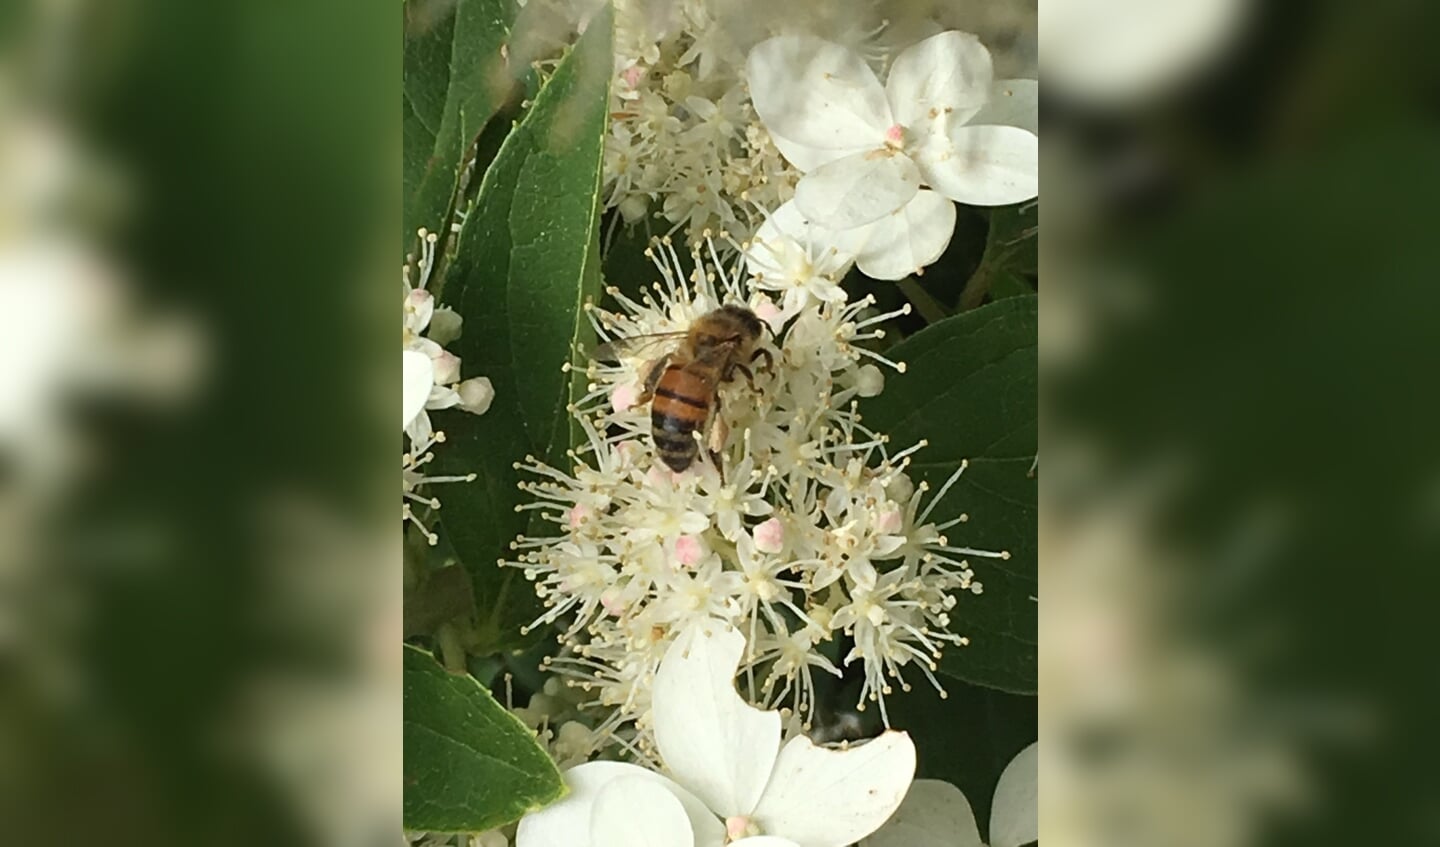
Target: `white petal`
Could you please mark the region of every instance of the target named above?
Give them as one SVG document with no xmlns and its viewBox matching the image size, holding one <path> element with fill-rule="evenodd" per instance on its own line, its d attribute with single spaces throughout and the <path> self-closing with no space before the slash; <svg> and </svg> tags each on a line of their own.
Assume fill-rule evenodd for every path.
<svg viewBox="0 0 1440 847">
<path fill-rule="evenodd" d="M 605 786 L 618 779 L 643 779 L 662 787 L 678 799 L 686 813 L 696 837 L 696 847 L 707 847 L 723 843 L 724 826 L 696 797 L 666 777 L 632 764 L 608 761 L 597 761 L 579 765 L 565 772 L 564 779 L 570 791 L 564 799 L 540 811 L 526 816 L 520 821 L 515 847 L 590 847 L 590 827 L 592 811 L 597 797 Z"/>
<path fill-rule="evenodd" d="M 842 254 L 853 255 L 861 247 L 862 238 L 853 230 L 833 230 L 806 219 L 792 199 L 771 212 L 752 240 L 757 242 L 774 241 L 782 237 L 787 237 L 803 245 L 809 244 L 815 256 L 833 249 Z"/>
<path fill-rule="evenodd" d="M 920 184 L 920 171 L 907 155 L 885 148 L 877 148 L 848 156 L 817 168 L 802 177 L 797 186 L 794 200 L 799 211 L 811 221 L 835 230 L 851 229 L 872 222 L 900 208 L 914 196 Z"/>
<path fill-rule="evenodd" d="M 590 820 L 591 841 L 595 847 L 691 847 L 694 843 L 694 835 L 689 821 L 678 799 L 658 784 L 642 778 L 628 777 L 613 781 L 600 791 L 595 801 Z"/>
<path fill-rule="evenodd" d="M 882 145 L 885 132 L 893 123 L 883 87 L 862 58 L 846 48 L 811 36 L 779 36 L 762 42 L 751 50 L 745 66 L 754 107 L 772 137 L 782 138 L 813 151 L 831 151 L 835 159 L 853 150 Z"/>
<path fill-rule="evenodd" d="M 1031 79 L 1000 80 L 991 85 L 989 97 L 985 105 L 968 123 L 975 125 L 999 125 L 1020 127 L 1038 135 L 1038 81 Z"/>
<path fill-rule="evenodd" d="M 1009 205 L 1034 198 L 1038 192 L 1038 137 L 1029 131 L 1009 126 L 958 126 L 945 137 L 936 137 L 916 158 L 928 186 L 958 202 L 980 206 Z"/>
<path fill-rule="evenodd" d="M 772 134 L 771 137 L 783 157 L 802 173 L 806 173 L 824 164 L 868 148 L 874 145 L 865 145 L 834 149 L 822 149 L 797 142 Z"/>
<path fill-rule="evenodd" d="M 434 298 L 430 293 L 422 288 L 410 290 L 405 305 L 407 312 L 404 323 L 416 335 L 422 333 L 430 321 L 435 309 Z"/>
<path fill-rule="evenodd" d="M 890 731 L 867 743 L 841 751 L 818 747 L 802 736 L 792 739 L 781 751 L 769 784 L 753 816 L 761 830 L 794 840 L 803 847 L 844 847 L 877 830 L 900 805 L 912 780 L 915 767 L 915 748 L 907 733 Z"/>
<path fill-rule="evenodd" d="M 970 805 L 962 792 L 950 783 L 936 780 L 916 780 L 897 811 L 879 830 L 863 841 L 861 847 L 983 847 Z"/>
<path fill-rule="evenodd" d="M 842 277 L 863 243 L 865 233 L 860 228 L 836 231 L 806 220 L 791 199 L 769 214 L 751 239 L 745 254 L 748 272 L 775 284 L 825 276 Z"/>
<path fill-rule="evenodd" d="M 432 387 L 434 366 L 429 356 L 412 350 L 404 350 L 402 362 L 402 429 L 410 424 L 424 408 Z"/>
<path fill-rule="evenodd" d="M 906 127 L 923 127 L 932 121 L 944 119 L 963 123 L 984 105 L 993 77 L 991 55 L 975 35 L 953 30 L 934 35 L 904 50 L 893 62 L 886 84 L 886 92 L 895 120 Z"/>
<path fill-rule="evenodd" d="M 655 740 L 662 758 L 678 782 L 698 796 L 720 818 L 750 814 L 765 787 L 779 748 L 781 721 L 778 712 L 763 712 L 747 704 L 734 689 L 734 678 L 746 643 L 742 634 L 722 622 L 709 620 L 686 631 L 671 645 L 661 663 L 652 690 Z"/>
<path fill-rule="evenodd" d="M 1013 758 L 1001 775 L 993 798 L 990 827 L 990 844 L 994 847 L 1016 847 L 1038 840 L 1038 744 L 1032 743 Z"/>
<path fill-rule="evenodd" d="M 801 846 L 788 839 L 774 836 L 751 836 L 731 843 L 730 847 L 799 847 Z"/>
<path fill-rule="evenodd" d="M 863 273 L 875 279 L 898 280 L 935 262 L 943 253 L 951 240 L 956 220 L 956 211 L 952 201 L 932 191 L 920 190 L 908 204 L 890 215 L 864 228 L 866 235 L 865 245 L 857 257 L 857 265 Z"/>
</svg>

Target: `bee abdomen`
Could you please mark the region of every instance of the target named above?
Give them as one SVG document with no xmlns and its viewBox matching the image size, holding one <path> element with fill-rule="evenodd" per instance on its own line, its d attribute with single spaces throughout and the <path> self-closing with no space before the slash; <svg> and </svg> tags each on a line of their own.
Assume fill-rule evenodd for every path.
<svg viewBox="0 0 1440 847">
<path fill-rule="evenodd" d="M 656 388 L 652 408 L 652 433 L 657 453 L 666 465 L 677 472 L 687 469 L 699 451 L 693 433 L 704 425 L 709 413 L 708 387 L 702 380 L 680 368 L 673 367 L 665 372 Z"/>
<path fill-rule="evenodd" d="M 657 409 L 652 411 L 652 434 L 657 453 L 665 464 L 675 471 L 683 471 L 690 465 L 698 451 L 693 434 L 698 427 L 698 422 L 666 414 Z"/>
</svg>

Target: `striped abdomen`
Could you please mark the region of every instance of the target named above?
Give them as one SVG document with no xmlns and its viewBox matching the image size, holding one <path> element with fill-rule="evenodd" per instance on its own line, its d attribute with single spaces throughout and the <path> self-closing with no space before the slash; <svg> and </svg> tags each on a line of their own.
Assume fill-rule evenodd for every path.
<svg viewBox="0 0 1440 847">
<path fill-rule="evenodd" d="M 687 470 L 699 450 L 694 435 L 707 421 L 715 390 L 713 381 L 680 365 L 669 365 L 656 384 L 652 405 L 652 433 L 658 455 L 667 466 L 677 472 Z"/>
</svg>

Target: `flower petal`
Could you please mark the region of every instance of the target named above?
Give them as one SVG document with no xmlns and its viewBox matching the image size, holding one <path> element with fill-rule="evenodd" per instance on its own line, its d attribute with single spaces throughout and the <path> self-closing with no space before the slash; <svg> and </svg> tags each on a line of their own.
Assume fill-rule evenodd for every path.
<svg viewBox="0 0 1440 847">
<path fill-rule="evenodd" d="M 924 149 L 915 155 L 928 186 L 953 200 L 971 205 L 990 206 L 1013 204 L 1034 198 L 1038 192 L 1038 137 L 1033 133 L 1017 127 L 987 125 L 956 127 L 945 136 L 935 135 Z"/>
<path fill-rule="evenodd" d="M 1013 758 L 1002 773 L 996 788 L 992 805 L 990 828 L 990 844 L 994 847 L 1016 847 L 1038 840 L 1038 744 L 1032 743 Z"/>
<path fill-rule="evenodd" d="M 761 830 L 792 839 L 804 847 L 844 847 L 872 833 L 884 823 L 900 805 L 913 778 L 915 766 L 915 748 L 907 733 L 890 731 L 866 743 L 843 750 L 820 748 L 801 735 L 789 741 L 780 753 L 770 781 L 753 816 Z"/>
<path fill-rule="evenodd" d="M 834 230 L 807 220 L 792 199 L 783 204 L 768 215 L 751 240 L 756 246 L 767 243 L 782 243 L 787 238 L 803 246 L 808 245 L 815 257 L 832 251 L 843 256 L 836 264 L 842 264 L 860 250 L 863 239 L 860 234 L 852 230 Z"/>
<path fill-rule="evenodd" d="M 956 221 L 956 211 L 952 201 L 932 191 L 922 189 L 907 205 L 865 228 L 866 237 L 865 246 L 857 257 L 857 265 L 863 273 L 875 279 L 898 280 L 933 263 L 943 254 L 951 239 Z"/>
<path fill-rule="evenodd" d="M 1020 127 L 1038 135 L 1038 81 L 1031 79 L 998 80 L 991 85 L 990 93 L 985 105 L 968 123 L 975 125 L 999 125 Z"/>
<path fill-rule="evenodd" d="M 893 123 L 884 88 L 863 59 L 848 48 L 810 36 L 788 36 L 770 38 L 751 49 L 745 65 L 753 106 L 784 155 L 791 157 L 781 138 L 806 151 L 807 162 L 791 161 L 803 170 L 860 149 L 882 145 L 886 129 Z"/>
<path fill-rule="evenodd" d="M 788 839 L 774 836 L 751 836 L 731 843 L 730 847 L 799 847 L 801 846 Z"/>
<path fill-rule="evenodd" d="M 734 689 L 734 678 L 745 647 L 745 637 L 723 622 L 711 620 L 692 627 L 677 638 L 661 662 L 652 690 L 654 733 L 661 757 L 679 782 L 703 800 L 710 810 L 723 818 L 751 814 L 768 780 L 779 748 L 781 721 L 778 712 L 763 712 L 747 704 Z"/>
<path fill-rule="evenodd" d="M 811 221 L 835 230 L 847 230 L 875 221 L 900 208 L 914 196 L 920 184 L 920 171 L 908 156 L 885 147 L 854 154 L 819 167 L 802 177 L 797 186 L 794 200 L 799 211 Z"/>
<path fill-rule="evenodd" d="M 410 424 L 423 409 L 429 397 L 433 382 L 434 365 L 430 357 L 422 353 L 405 349 L 402 353 L 402 429 Z"/>
<path fill-rule="evenodd" d="M 611 782 L 601 790 L 595 800 L 590 820 L 591 841 L 594 847 L 690 847 L 694 842 L 694 835 L 688 818 L 678 799 L 660 785 L 644 778 L 626 777 Z"/>
<path fill-rule="evenodd" d="M 970 805 L 961 790 L 947 782 L 936 780 L 915 780 L 897 811 L 882 827 L 862 842 L 861 847 L 983 847 Z"/>
<path fill-rule="evenodd" d="M 992 59 L 989 52 L 973 34 L 952 30 L 926 38 L 901 52 L 892 63 L 886 85 L 887 97 L 896 121 L 904 126 L 920 129 L 942 119 L 964 123 L 982 107 L 986 100 L 993 77 Z"/>
<path fill-rule="evenodd" d="M 686 813 L 695 836 L 695 847 L 716 847 L 723 843 L 725 832 L 723 824 L 692 794 L 662 775 L 632 764 L 608 761 L 597 761 L 578 765 L 563 774 L 570 793 L 559 802 L 522 818 L 517 832 L 516 847 L 591 847 L 590 828 L 593 806 L 602 789 L 616 780 L 643 779 L 664 788 L 680 802 Z"/>
</svg>

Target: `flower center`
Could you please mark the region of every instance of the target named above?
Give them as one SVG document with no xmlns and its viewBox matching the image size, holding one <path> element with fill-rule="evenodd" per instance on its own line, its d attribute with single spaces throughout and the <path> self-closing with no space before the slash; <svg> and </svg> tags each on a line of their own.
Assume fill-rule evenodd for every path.
<svg viewBox="0 0 1440 847">
<path fill-rule="evenodd" d="M 736 841 L 746 837 L 761 835 L 759 827 L 747 816 L 738 815 L 727 818 L 725 822 L 727 837 L 727 843 Z"/>
<path fill-rule="evenodd" d="M 889 127 L 885 133 L 885 142 L 887 146 L 899 150 L 903 149 L 905 128 L 901 125 L 897 123 Z"/>
</svg>

